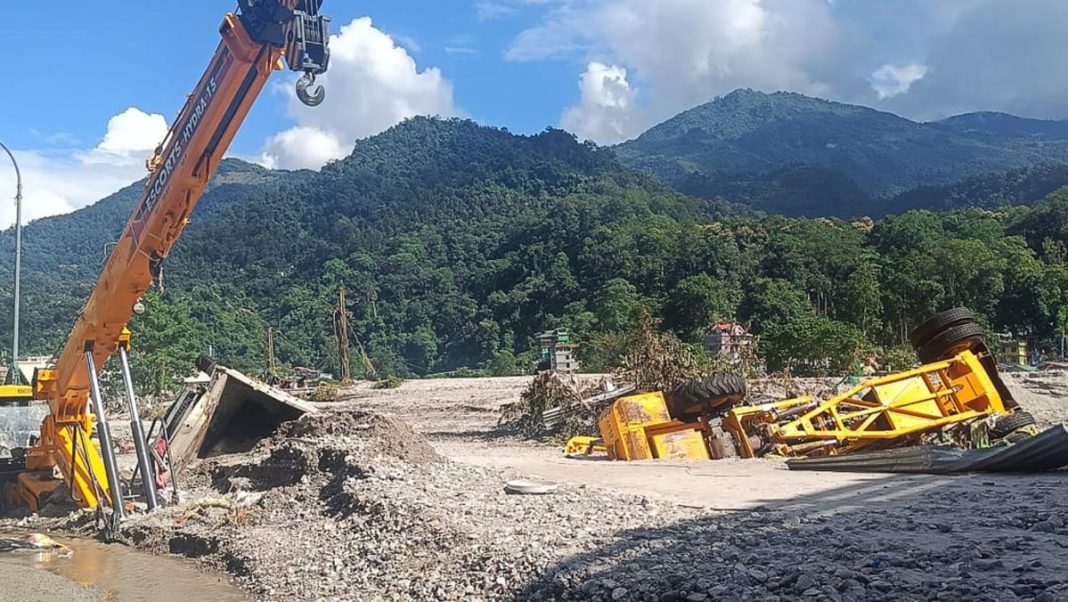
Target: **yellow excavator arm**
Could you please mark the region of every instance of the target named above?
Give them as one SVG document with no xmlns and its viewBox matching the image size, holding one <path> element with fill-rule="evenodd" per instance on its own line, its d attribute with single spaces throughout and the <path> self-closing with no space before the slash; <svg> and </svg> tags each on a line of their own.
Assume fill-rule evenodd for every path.
<svg viewBox="0 0 1068 602">
<path fill-rule="evenodd" d="M 129 336 L 126 326 L 143 294 L 151 285 L 232 140 L 273 71 L 283 69 L 283 58 L 291 70 L 304 73 L 297 83 L 297 95 L 309 107 L 321 104 L 325 91 L 314 80 L 327 70 L 329 59 L 328 19 L 319 13 L 323 0 L 240 0 L 237 12 L 226 14 L 220 27 L 221 41 L 206 70 L 153 157 L 148 161 L 149 175 L 144 192 L 69 335 L 53 369 L 39 370 L 34 379 L 34 397 L 48 402 L 50 411 L 43 423 L 39 443 L 27 451 L 27 471 L 19 476 L 18 495 L 35 510 L 42 495 L 60 484 L 45 473 L 58 466 L 75 499 L 85 507 L 95 507 L 99 502 L 112 503 L 110 472 L 90 439 L 94 418 L 89 407 L 91 389 L 96 386 L 96 375 L 112 355 L 128 346 Z M 110 444 L 101 433 L 101 444 Z"/>
</svg>

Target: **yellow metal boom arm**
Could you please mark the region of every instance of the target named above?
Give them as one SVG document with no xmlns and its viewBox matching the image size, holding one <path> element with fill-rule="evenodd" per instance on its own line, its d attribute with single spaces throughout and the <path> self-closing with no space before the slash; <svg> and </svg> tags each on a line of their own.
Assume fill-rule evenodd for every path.
<svg viewBox="0 0 1068 602">
<path fill-rule="evenodd" d="M 93 420 L 87 408 L 90 381 L 84 353 L 92 351 L 98 371 L 118 349 L 134 307 L 158 274 L 160 266 L 188 222 L 188 218 L 243 121 L 273 71 L 281 69 L 283 57 L 291 69 L 304 72 L 297 85 L 297 95 L 311 107 L 322 102 L 323 92 L 314 79 L 328 68 L 328 19 L 318 14 L 323 0 L 239 0 L 239 12 L 226 14 L 219 31 L 222 39 L 208 67 L 148 165 L 150 175 L 142 196 L 71 331 L 53 369 L 39 371 L 34 380 L 34 396 L 49 402 L 50 412 L 43 423 L 40 444 L 27 452 L 28 469 L 60 468 L 75 498 L 84 506 L 95 507 L 101 500 L 108 502 L 109 484 L 97 450 L 89 443 Z M 52 489 L 29 471 L 20 476 L 19 495 L 35 506 L 39 493 Z"/>
</svg>

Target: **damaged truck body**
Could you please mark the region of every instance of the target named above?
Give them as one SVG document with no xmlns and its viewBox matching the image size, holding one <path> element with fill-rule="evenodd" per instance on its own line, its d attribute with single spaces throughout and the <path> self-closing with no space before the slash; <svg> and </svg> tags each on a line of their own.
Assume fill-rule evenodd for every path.
<svg viewBox="0 0 1068 602">
<path fill-rule="evenodd" d="M 598 424 L 602 440 L 573 441 L 568 450 L 590 451 L 601 444 L 610 458 L 620 460 L 791 457 L 790 469 L 883 471 L 1044 470 L 1068 465 L 1068 436 L 1062 426 L 1039 435 L 1034 419 L 1016 403 L 998 373 L 996 362 L 971 311 L 959 308 L 939 314 L 915 330 L 910 340 L 923 366 L 868 380 L 823 401 L 808 396 L 781 400 L 744 400 L 744 388 L 732 383 L 739 377 L 716 376 L 685 384 L 667 394 L 655 393 L 621 398 L 605 411 Z M 996 453 L 1011 447 L 1022 448 L 1014 452 Z"/>
</svg>

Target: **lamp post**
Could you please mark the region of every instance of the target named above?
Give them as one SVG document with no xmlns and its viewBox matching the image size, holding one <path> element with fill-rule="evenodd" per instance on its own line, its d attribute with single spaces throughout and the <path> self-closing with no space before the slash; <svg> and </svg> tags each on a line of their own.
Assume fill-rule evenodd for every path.
<svg viewBox="0 0 1068 602">
<path fill-rule="evenodd" d="M 21 174 L 16 159 L 7 146 L 0 142 L 0 146 L 6 153 L 14 166 L 16 174 L 16 219 L 15 226 L 16 238 L 15 242 L 14 297 L 12 360 L 11 370 L 15 371 L 11 381 L 14 384 L 20 384 L 22 379 L 18 366 L 19 340 L 20 310 L 21 245 L 22 229 L 21 219 L 22 201 L 22 185 Z"/>
</svg>

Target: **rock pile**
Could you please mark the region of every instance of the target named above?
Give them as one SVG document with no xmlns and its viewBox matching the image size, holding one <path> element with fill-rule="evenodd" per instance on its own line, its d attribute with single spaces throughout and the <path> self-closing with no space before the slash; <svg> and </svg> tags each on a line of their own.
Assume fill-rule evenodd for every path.
<svg viewBox="0 0 1068 602">
<path fill-rule="evenodd" d="M 616 531 L 652 525 L 664 527 L 694 513 L 638 498 L 566 487 L 552 496 L 508 495 L 499 474 L 446 461 L 404 423 L 387 417 L 359 412 L 308 416 L 286 427 L 244 461 L 215 464 L 209 471 L 214 495 L 237 489 L 263 492 L 260 504 L 244 509 L 206 508 L 177 524 L 189 512 L 173 508 L 143 520 L 130 521 L 125 534 L 130 540 L 165 550 L 197 557 L 237 577 L 256 599 L 407 600 L 488 600 L 516 596 L 547 569 L 567 557 L 612 544 Z"/>
</svg>

